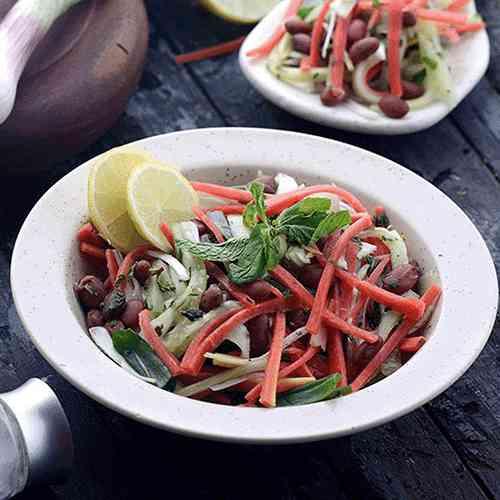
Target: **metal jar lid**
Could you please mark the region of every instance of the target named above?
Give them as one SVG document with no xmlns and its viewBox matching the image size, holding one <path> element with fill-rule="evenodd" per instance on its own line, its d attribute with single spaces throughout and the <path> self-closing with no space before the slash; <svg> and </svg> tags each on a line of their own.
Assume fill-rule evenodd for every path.
<svg viewBox="0 0 500 500">
<path fill-rule="evenodd" d="M 39 379 L 30 379 L 20 387 L 8 393 L 0 394 L 0 398 L 9 408 L 17 420 L 25 443 L 29 466 L 28 479 L 28 484 L 39 483 L 52 483 L 61 481 L 66 478 L 71 469 L 73 461 L 73 443 L 69 423 L 62 407 L 56 395 L 46 383 Z"/>
</svg>

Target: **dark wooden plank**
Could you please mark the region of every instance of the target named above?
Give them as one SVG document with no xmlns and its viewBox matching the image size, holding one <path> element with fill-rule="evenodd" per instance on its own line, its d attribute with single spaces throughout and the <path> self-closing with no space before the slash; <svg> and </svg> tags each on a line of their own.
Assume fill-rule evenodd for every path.
<svg viewBox="0 0 500 500">
<path fill-rule="evenodd" d="M 365 147 L 404 164 L 432 181 L 447 193 L 469 213 L 486 238 L 494 256 L 499 257 L 500 232 L 494 215 L 500 207 L 499 197 L 500 191 L 493 177 L 452 121 L 448 119 L 429 131 L 404 137 L 376 138 L 346 133 L 316 126 L 292 117 L 266 102 L 252 90 L 236 67 L 236 54 L 228 57 L 191 65 L 190 70 L 230 125 L 263 126 L 302 130 L 342 140 Z M 211 19 L 207 20 L 204 14 L 194 11 L 187 5 L 174 1 L 176 11 L 191 23 L 191 30 L 198 34 L 195 41 L 166 16 L 158 2 L 151 2 L 156 24 L 165 36 L 171 36 L 173 45 L 180 51 L 187 51 L 199 46 L 208 45 L 227 38 L 222 26 L 215 30 L 218 21 Z M 447 435 L 460 457 L 452 453 L 456 466 L 460 468 L 462 459 L 491 495 L 499 495 L 498 486 L 490 477 L 499 471 L 493 463 L 493 473 L 476 467 L 471 458 L 474 452 L 462 432 Z M 482 356 L 466 377 L 453 387 L 445 397 L 454 401 L 459 408 L 459 401 L 465 395 L 473 400 L 477 399 L 470 391 L 466 381 L 473 379 L 478 386 L 488 385 L 498 388 L 500 383 L 492 374 L 492 368 Z M 446 405 L 439 406 L 440 399 L 429 410 L 441 428 L 447 429 L 446 418 L 469 418 L 463 410 L 450 414 L 446 413 Z M 430 453 L 439 456 L 438 448 L 445 443 L 432 443 L 432 438 L 440 440 L 437 426 L 429 419 L 429 425 L 421 429 L 417 439 L 431 443 Z M 496 457 L 499 443 L 494 430 L 496 426 L 490 426 L 491 431 L 487 429 L 487 438 L 482 444 L 482 452 Z M 381 440 L 384 444 L 391 438 L 382 430 L 372 431 L 371 436 L 386 436 Z M 383 448 L 383 468 L 392 469 L 386 458 L 392 454 Z M 432 477 L 439 468 L 425 463 L 424 470 Z M 417 487 L 417 483 L 410 480 L 407 494 Z M 208 24 L 211 29 L 200 31 L 201 23 Z M 493 352 L 495 347 L 492 342 L 484 353 Z M 494 421 L 498 422 L 500 414 L 489 414 Z M 441 408 L 441 420 L 437 415 L 433 408 Z M 479 401 L 478 405 L 487 412 L 484 402 Z M 230 90 L 223 82 L 232 81 Z M 494 338 L 498 336 L 499 330 L 497 326 Z M 480 427 L 483 422 L 479 420 L 476 424 Z"/>
</svg>

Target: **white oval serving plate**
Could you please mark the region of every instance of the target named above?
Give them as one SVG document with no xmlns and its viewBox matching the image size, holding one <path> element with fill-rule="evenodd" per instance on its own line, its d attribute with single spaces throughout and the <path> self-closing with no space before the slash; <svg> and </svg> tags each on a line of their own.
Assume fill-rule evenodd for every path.
<svg viewBox="0 0 500 500">
<path fill-rule="evenodd" d="M 468 35 L 450 49 L 448 59 L 456 91 L 452 106 L 443 102 L 435 102 L 423 109 L 412 111 L 405 117 L 399 120 L 391 119 L 351 100 L 334 107 L 323 107 L 318 94 L 309 94 L 277 79 L 266 69 L 266 59 L 253 60 L 245 55 L 248 51 L 258 46 L 271 35 L 282 20 L 288 3 L 288 0 L 277 5 L 249 34 L 240 50 L 239 56 L 240 66 L 248 81 L 266 98 L 286 111 L 310 121 L 350 131 L 381 135 L 394 135 L 411 133 L 429 128 L 449 114 L 469 93 L 483 76 L 489 64 L 490 48 L 488 36 L 485 30 Z M 472 14 L 477 11 L 473 2 L 468 6 L 468 13 Z"/>
<path fill-rule="evenodd" d="M 83 317 L 72 290 L 73 283 L 85 272 L 74 235 L 87 217 L 87 177 L 91 162 L 85 163 L 60 180 L 40 199 L 27 218 L 19 234 L 12 257 L 11 277 L 14 300 L 23 323 L 37 347 L 50 364 L 74 385 L 99 402 L 125 415 L 159 428 L 209 439 L 254 443 L 282 443 L 317 440 L 354 433 L 383 423 L 407 413 L 435 397 L 462 375 L 479 354 L 489 336 L 496 315 L 498 292 L 495 268 L 485 243 L 467 216 L 439 190 L 410 171 L 382 157 L 346 144 L 302 134 L 262 129 L 225 128 L 187 131 L 144 139 L 136 144 L 162 160 L 178 165 L 190 179 L 240 185 L 254 177 L 258 168 L 268 172 L 286 172 L 306 183 L 334 181 L 351 190 L 370 206 L 385 205 L 393 223 L 405 233 L 413 255 L 426 271 L 437 271 L 443 288 L 443 297 L 432 322 L 428 344 L 394 375 L 355 394 L 333 401 L 298 407 L 267 409 L 230 407 L 191 400 L 168 393 L 139 380 L 120 368 L 98 350 L 86 334 Z"/>
</svg>

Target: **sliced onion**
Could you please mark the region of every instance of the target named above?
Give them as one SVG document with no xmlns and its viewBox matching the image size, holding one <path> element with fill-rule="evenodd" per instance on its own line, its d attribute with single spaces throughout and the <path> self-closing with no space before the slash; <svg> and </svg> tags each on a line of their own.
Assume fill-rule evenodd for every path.
<svg viewBox="0 0 500 500">
<path fill-rule="evenodd" d="M 327 341 L 328 337 L 327 330 L 322 326 L 321 326 L 317 334 L 313 335 L 311 335 L 310 341 L 310 345 L 314 347 L 321 347 L 322 350 L 325 351 L 327 347 Z"/>
<path fill-rule="evenodd" d="M 376 246 L 365 242 L 361 242 L 361 245 L 359 250 L 357 254 L 357 259 L 361 260 L 372 254 L 377 250 Z"/>
<path fill-rule="evenodd" d="M 240 349 L 242 358 L 248 359 L 250 356 L 250 335 L 248 330 L 245 325 L 240 325 L 234 328 L 226 339 L 236 345 Z"/>
<path fill-rule="evenodd" d="M 151 250 L 147 252 L 150 256 L 158 259 L 164 262 L 172 268 L 175 272 L 180 281 L 189 281 L 190 275 L 188 271 L 184 265 L 172 255 L 165 253 Z"/>
<path fill-rule="evenodd" d="M 298 184 L 294 178 L 286 174 L 279 173 L 275 176 L 275 180 L 277 187 L 276 194 L 282 194 L 294 191 L 298 189 Z"/>
<path fill-rule="evenodd" d="M 215 384 L 209 387 L 209 389 L 215 392 L 224 390 L 234 386 L 249 379 L 251 375 L 247 375 L 239 377 L 223 382 L 224 383 Z"/>
<path fill-rule="evenodd" d="M 358 97 L 363 101 L 372 104 L 378 104 L 382 96 L 381 94 L 370 87 L 367 81 L 368 72 L 375 66 L 381 62 L 386 60 L 386 54 L 384 45 L 380 44 L 376 52 L 365 60 L 360 62 L 354 69 L 352 83 L 355 94 Z"/>
</svg>

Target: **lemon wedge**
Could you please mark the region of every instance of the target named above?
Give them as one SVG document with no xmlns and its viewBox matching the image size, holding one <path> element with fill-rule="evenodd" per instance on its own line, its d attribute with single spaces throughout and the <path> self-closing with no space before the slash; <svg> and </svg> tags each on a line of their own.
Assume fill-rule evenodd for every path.
<svg viewBox="0 0 500 500">
<path fill-rule="evenodd" d="M 154 160 L 150 154 L 138 149 L 128 147 L 116 148 L 96 158 L 91 168 L 88 180 L 88 203 L 90 219 L 101 235 L 114 247 L 122 251 L 127 252 L 145 242 L 136 230 L 127 212 L 127 181 L 132 170 L 139 164 L 146 162 L 153 162 Z"/>
<path fill-rule="evenodd" d="M 193 217 L 192 207 L 199 204 L 198 196 L 188 180 L 175 168 L 171 166 L 154 162 L 144 162 L 133 169 L 128 179 L 127 186 L 127 197 L 128 213 L 138 233 L 147 241 L 156 247 L 169 252 L 171 247 L 160 229 L 161 223 L 165 222 L 169 224 L 192 219 Z"/>
<path fill-rule="evenodd" d="M 274 6 L 278 4 L 280 0 L 200 0 L 202 5 L 215 15 L 234 23 L 249 24 L 256 23 L 266 15 Z"/>
</svg>

